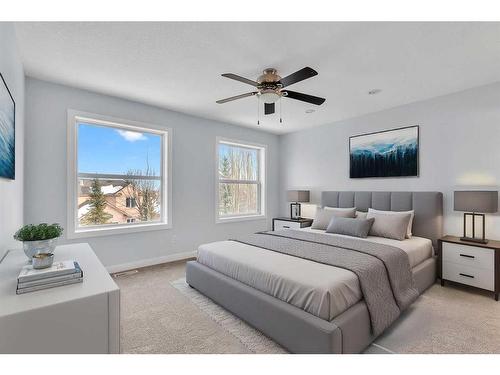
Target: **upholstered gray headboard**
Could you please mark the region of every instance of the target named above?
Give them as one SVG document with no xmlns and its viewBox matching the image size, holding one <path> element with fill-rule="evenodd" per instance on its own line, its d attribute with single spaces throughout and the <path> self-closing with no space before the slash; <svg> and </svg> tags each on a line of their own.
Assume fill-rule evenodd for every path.
<svg viewBox="0 0 500 375">
<path fill-rule="evenodd" d="M 443 217 L 443 196 L 441 192 L 381 192 L 359 191 L 323 191 L 321 197 L 321 206 L 325 206 L 346 208 L 351 207 L 355 207 L 360 211 L 366 211 L 370 208 L 381 210 L 401 211 L 414 210 L 415 214 L 412 232 L 417 236 L 431 239 L 436 249 L 438 238 L 442 237 Z"/>
</svg>

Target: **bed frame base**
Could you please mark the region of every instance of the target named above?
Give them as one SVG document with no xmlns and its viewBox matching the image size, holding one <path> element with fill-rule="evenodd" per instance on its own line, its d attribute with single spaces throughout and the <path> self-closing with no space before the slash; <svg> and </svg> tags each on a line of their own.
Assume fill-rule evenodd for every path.
<svg viewBox="0 0 500 375">
<path fill-rule="evenodd" d="M 230 278 L 195 261 L 189 261 L 186 268 L 186 279 L 189 285 L 197 290 L 271 338 L 292 353 L 360 353 L 377 337 L 372 335 L 368 310 L 363 300 L 359 302 L 329 322 L 304 311 L 294 306 Z M 413 269 L 414 279 L 421 294 L 436 281 L 436 258 L 430 258 Z"/>
</svg>

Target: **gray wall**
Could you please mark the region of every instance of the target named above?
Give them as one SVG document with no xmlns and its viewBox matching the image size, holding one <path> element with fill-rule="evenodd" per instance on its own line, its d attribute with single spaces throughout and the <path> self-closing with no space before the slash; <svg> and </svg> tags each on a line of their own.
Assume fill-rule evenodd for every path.
<svg viewBox="0 0 500 375">
<path fill-rule="evenodd" d="M 11 180 L 0 178 L 0 259 L 6 250 L 20 245 L 12 238 L 13 233 L 23 224 L 23 189 L 24 173 L 23 169 L 24 155 L 24 74 L 22 65 L 17 48 L 14 27 L 12 23 L 0 23 L 0 70 L 13 96 L 16 103 L 16 180 Z"/>
<path fill-rule="evenodd" d="M 443 191 L 445 198 L 445 221 L 444 229 L 446 234 L 462 234 L 461 213 L 453 211 L 453 190 L 461 188 L 490 188 L 497 189 L 500 182 L 500 84 L 494 84 L 384 111 L 282 136 L 280 140 L 281 148 L 281 191 L 291 188 L 311 188 L 313 201 L 319 204 L 319 193 L 323 190 L 424 190 Z M 348 136 L 409 125 L 420 125 L 420 177 L 416 178 L 349 179 Z M 500 217 L 496 215 L 487 215 L 487 237 L 500 239 Z M 289 207 L 281 194 L 281 213 L 286 214 Z"/>
<path fill-rule="evenodd" d="M 199 244 L 270 228 L 271 218 L 279 212 L 279 171 L 279 141 L 278 136 L 246 128 L 223 124 L 117 98 L 28 78 L 26 82 L 26 160 L 25 221 L 30 224 L 43 221 L 66 223 L 66 146 L 67 108 L 127 119 L 163 125 L 173 129 L 172 179 L 173 185 L 173 228 L 169 230 L 154 231 L 80 239 L 72 242 L 89 242 L 103 263 L 108 266 L 113 266 L 197 250 Z M 215 224 L 215 147 L 216 135 L 268 145 L 267 196 L 267 220 Z"/>
</svg>

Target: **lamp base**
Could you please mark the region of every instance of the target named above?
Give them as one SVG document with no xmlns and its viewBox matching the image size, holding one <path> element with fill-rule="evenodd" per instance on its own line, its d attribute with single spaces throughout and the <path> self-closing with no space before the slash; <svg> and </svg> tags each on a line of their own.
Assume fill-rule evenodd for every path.
<svg viewBox="0 0 500 375">
<path fill-rule="evenodd" d="M 477 243 L 486 244 L 490 241 L 486 239 L 477 238 L 465 237 L 461 237 L 460 239 L 461 241 L 472 242 Z"/>
<path fill-rule="evenodd" d="M 297 202 L 290 204 L 290 218 L 293 219 L 300 219 L 301 217 L 301 204 Z"/>
<path fill-rule="evenodd" d="M 471 213 L 464 213 L 463 220 L 463 237 L 460 238 L 461 241 L 465 241 L 483 244 L 487 244 L 489 242 L 488 241 L 485 237 L 485 215 L 483 214 Z M 476 217 L 481 217 L 482 219 L 482 236 L 480 237 L 476 237 L 475 235 L 476 223 Z M 467 216 L 472 216 L 472 237 L 468 237 L 467 234 L 466 227 L 467 229 L 466 220 Z"/>
</svg>

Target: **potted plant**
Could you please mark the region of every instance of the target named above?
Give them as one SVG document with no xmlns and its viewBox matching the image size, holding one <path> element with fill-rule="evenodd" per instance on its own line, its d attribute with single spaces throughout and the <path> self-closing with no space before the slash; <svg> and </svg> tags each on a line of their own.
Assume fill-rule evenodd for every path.
<svg viewBox="0 0 500 375">
<path fill-rule="evenodd" d="M 37 225 L 30 224 L 22 227 L 14 234 L 14 239 L 23 242 L 23 249 L 30 262 L 35 254 L 43 253 L 44 254 L 53 254 L 57 240 L 57 238 L 61 236 L 63 229 L 58 223 L 55 223 L 50 225 L 46 223 L 42 223 Z"/>
</svg>

